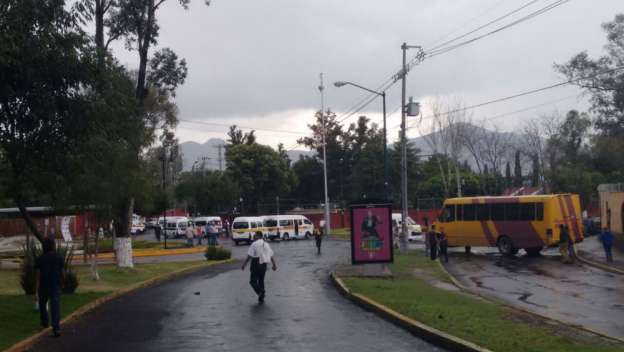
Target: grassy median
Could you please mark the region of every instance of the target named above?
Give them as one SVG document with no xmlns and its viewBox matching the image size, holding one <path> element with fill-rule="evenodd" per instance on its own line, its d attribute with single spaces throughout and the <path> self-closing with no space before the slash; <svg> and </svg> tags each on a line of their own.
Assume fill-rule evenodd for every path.
<svg viewBox="0 0 624 352">
<path fill-rule="evenodd" d="M 464 293 L 434 287 L 431 282 L 431 278 L 443 279 L 445 275 L 441 269 L 419 252 L 412 252 L 408 254 L 395 256 L 395 264 L 392 265 L 393 279 L 352 278 L 343 278 L 344 282 L 353 292 L 362 294 L 392 309 L 435 328 L 478 344 L 494 351 L 511 351 L 531 352 L 536 351 L 587 352 L 612 352 L 624 350 L 624 345 L 611 343 L 603 339 L 580 332 L 576 329 L 563 326 L 554 326 L 532 315 L 519 313 L 516 311 Z"/>
<path fill-rule="evenodd" d="M 135 285 L 158 276 L 191 267 L 204 265 L 208 266 L 212 262 L 204 261 L 188 261 L 184 262 L 171 262 L 148 264 L 137 264 L 134 269 L 119 270 L 113 265 L 99 265 L 100 280 L 96 281 L 91 278 L 89 266 L 79 266 L 75 267 L 80 283 L 76 294 L 62 295 L 61 300 L 62 317 L 67 316 L 82 306 L 96 299 L 119 290 Z M 0 272 L 0 351 L 39 331 L 39 323 L 38 312 L 34 306 L 34 297 L 24 295 L 19 283 L 20 270 L 5 270 Z"/>
</svg>

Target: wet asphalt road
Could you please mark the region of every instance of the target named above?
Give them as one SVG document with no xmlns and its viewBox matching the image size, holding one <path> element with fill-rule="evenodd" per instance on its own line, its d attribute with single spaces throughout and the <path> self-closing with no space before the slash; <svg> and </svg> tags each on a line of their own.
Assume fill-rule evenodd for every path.
<svg viewBox="0 0 624 352">
<path fill-rule="evenodd" d="M 240 263 L 210 268 L 184 277 L 130 294 L 100 307 L 73 324 L 63 327 L 63 335 L 60 339 L 45 338 L 35 347 L 35 351 L 204 351 L 378 351 L 382 348 L 389 351 L 442 351 L 401 329 L 354 305 L 338 294 L 327 275 L 335 263 L 349 258 L 349 243 L 344 241 L 325 241 L 322 255 L 317 256 L 312 241 L 290 241 L 272 244 L 278 263 L 278 272 L 268 271 L 266 280 L 267 296 L 265 305 L 259 305 L 248 283 L 249 272 L 240 270 Z M 243 258 L 248 247 L 233 247 L 235 257 Z"/>
<path fill-rule="evenodd" d="M 493 250 L 485 249 L 473 249 L 476 253 L 468 257 L 461 253 L 452 253 L 447 268 L 461 283 L 486 295 L 501 299 L 508 303 L 568 322 L 584 326 L 617 337 L 624 338 L 624 276 L 613 274 L 581 264 L 565 265 L 560 262 L 556 250 L 548 249 L 542 256 L 536 257 L 518 256 L 510 258 L 501 256 Z"/>
</svg>

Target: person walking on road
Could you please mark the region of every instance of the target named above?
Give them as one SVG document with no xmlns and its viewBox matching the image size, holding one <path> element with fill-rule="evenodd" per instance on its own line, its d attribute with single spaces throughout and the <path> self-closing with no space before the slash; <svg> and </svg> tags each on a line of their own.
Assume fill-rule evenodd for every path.
<svg viewBox="0 0 624 352">
<path fill-rule="evenodd" d="M 562 257 L 562 262 L 566 264 L 567 264 L 571 263 L 569 255 L 569 250 L 568 245 L 569 247 L 570 238 L 569 233 L 566 226 L 562 224 L 559 227 L 560 231 L 559 250 Z"/>
<path fill-rule="evenodd" d="M 267 268 L 267 263 L 271 262 L 273 271 L 277 270 L 277 266 L 274 258 L 274 254 L 269 244 L 264 241 L 262 232 L 259 231 L 254 234 L 254 241 L 249 248 L 247 257 L 241 268 L 244 271 L 246 266 L 251 260 L 250 273 L 250 284 L 257 295 L 259 303 L 264 303 L 265 293 L 266 293 L 264 283 L 265 275 Z"/>
<path fill-rule="evenodd" d="M 606 261 L 609 263 L 613 263 L 612 250 L 613 243 L 614 241 L 614 237 L 608 227 L 604 227 L 600 235 L 600 239 L 603 245 L 606 257 Z"/>
<path fill-rule="evenodd" d="M 322 236 L 322 231 L 321 230 L 320 232 L 318 228 L 315 228 L 313 232 L 313 237 L 314 235 L 315 242 L 317 249 L 317 254 L 321 254 L 321 248 L 323 234 Z"/>
<path fill-rule="evenodd" d="M 56 338 L 60 336 L 60 303 L 61 285 L 63 281 L 63 269 L 64 263 L 63 259 L 55 250 L 55 243 L 52 238 L 46 237 L 42 243 L 43 253 L 36 259 L 35 266 L 37 273 L 37 279 L 36 296 L 38 299 L 38 306 L 40 314 L 40 321 L 43 328 L 47 328 L 49 324 L 47 305 L 48 301 L 50 304 L 50 311 L 53 334 Z"/>
<path fill-rule="evenodd" d="M 217 243 L 218 231 L 213 223 L 209 222 L 206 225 L 206 231 L 208 238 L 208 245 L 211 246 L 215 246 L 219 243 Z"/>
<path fill-rule="evenodd" d="M 299 220 L 294 220 L 294 228 L 295 238 L 298 238 L 299 236 Z"/>
</svg>

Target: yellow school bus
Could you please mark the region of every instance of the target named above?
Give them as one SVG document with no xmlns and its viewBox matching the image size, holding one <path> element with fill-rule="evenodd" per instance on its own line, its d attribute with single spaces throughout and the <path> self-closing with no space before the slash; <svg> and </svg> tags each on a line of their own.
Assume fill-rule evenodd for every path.
<svg viewBox="0 0 624 352">
<path fill-rule="evenodd" d="M 583 231 L 579 196 L 572 194 L 556 194 L 552 195 L 453 198 L 445 200 L 443 209 L 439 218 L 436 222 L 436 231 L 442 232 L 446 234 L 449 246 L 478 246 L 497 247 L 503 255 L 515 255 L 519 249 L 524 249 L 529 254 L 538 254 L 544 247 L 557 245 L 560 238 L 560 225 L 567 225 L 572 242 L 579 242 L 583 240 Z"/>
</svg>

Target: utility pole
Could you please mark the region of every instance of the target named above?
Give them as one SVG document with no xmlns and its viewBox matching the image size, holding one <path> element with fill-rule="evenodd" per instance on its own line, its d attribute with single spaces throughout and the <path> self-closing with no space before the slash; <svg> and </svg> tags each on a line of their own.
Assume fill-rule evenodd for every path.
<svg viewBox="0 0 624 352">
<path fill-rule="evenodd" d="M 401 132 L 402 156 L 401 161 L 401 179 L 402 209 L 401 216 L 402 226 L 400 240 L 400 248 L 402 251 L 407 250 L 407 239 L 408 231 L 407 227 L 408 209 L 407 156 L 406 118 L 407 115 L 411 116 L 415 116 L 419 114 L 419 104 L 413 102 L 410 97 L 410 104 L 406 106 L 406 77 L 409 69 L 406 60 L 406 53 L 408 49 L 417 49 L 420 51 L 418 57 L 421 61 L 424 57 L 424 53 L 420 46 L 410 46 L 405 43 L 403 43 L 401 47 L 402 51 L 402 68 L 400 72 L 400 75 L 402 82 L 401 111 L 402 109 Z"/>
<path fill-rule="evenodd" d="M 328 192 L 327 169 L 326 144 L 326 123 L 324 107 L 324 92 L 323 77 L 323 73 L 320 73 L 320 84 L 318 88 L 320 92 L 321 100 L 321 109 L 322 131 L 322 141 L 323 161 L 324 183 L 325 212 L 325 235 L 329 235 L 330 231 L 330 213 Z"/>
<path fill-rule="evenodd" d="M 223 146 L 224 145 L 221 144 L 217 145 L 218 151 L 218 155 L 219 171 L 223 171 L 222 158 L 222 152 Z"/>
<path fill-rule="evenodd" d="M 407 150 L 406 127 L 406 77 L 407 73 L 406 56 L 406 52 L 408 48 L 407 44 L 403 43 L 401 47 L 402 51 L 402 84 L 401 107 L 401 143 L 402 147 L 401 170 L 401 189 L 402 211 L 401 215 L 402 225 L 400 241 L 400 246 L 401 250 L 406 250 L 406 242 L 408 229 L 407 228 L 408 207 L 407 194 Z"/>
</svg>

